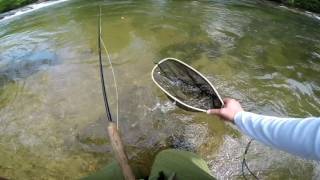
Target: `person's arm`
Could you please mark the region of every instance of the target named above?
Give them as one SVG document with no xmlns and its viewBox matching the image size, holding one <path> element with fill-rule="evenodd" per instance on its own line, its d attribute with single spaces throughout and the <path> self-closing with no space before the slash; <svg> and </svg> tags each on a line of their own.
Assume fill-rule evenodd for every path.
<svg viewBox="0 0 320 180">
<path fill-rule="evenodd" d="M 308 159 L 320 160 L 320 118 L 307 118 L 303 119 L 295 118 L 281 118 L 269 116 L 265 116 L 243 111 L 239 112 L 235 115 L 234 121 L 237 126 L 241 131 L 259 141 L 263 143 L 274 147 L 278 149 L 283 150 L 290 153 L 295 154 Z"/>
<path fill-rule="evenodd" d="M 281 118 L 270 116 L 265 116 L 243 111 L 240 104 L 236 100 L 230 99 L 225 99 L 225 107 L 221 109 L 208 110 L 208 114 L 216 114 L 224 119 L 235 123 L 240 130 L 246 134 L 263 143 L 284 151 L 301 156 L 308 159 L 320 160 L 320 118 L 307 118 L 303 119 L 295 118 Z"/>
</svg>

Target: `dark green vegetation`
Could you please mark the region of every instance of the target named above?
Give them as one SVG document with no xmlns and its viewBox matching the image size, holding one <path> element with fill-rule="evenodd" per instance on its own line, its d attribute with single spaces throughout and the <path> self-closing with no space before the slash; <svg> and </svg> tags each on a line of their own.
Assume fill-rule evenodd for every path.
<svg viewBox="0 0 320 180">
<path fill-rule="evenodd" d="M 271 0 L 278 2 L 283 3 L 289 6 L 294 7 L 300 8 L 318 13 L 320 13 L 320 0 Z M 0 0 L 0 13 L 3 13 L 26 5 L 35 2 L 39 0 Z"/>
<path fill-rule="evenodd" d="M 37 1 L 38 0 L 0 0 L 0 13 L 3 13 L 9 11 L 13 9 L 15 9 L 26 5 Z"/>
<path fill-rule="evenodd" d="M 311 11 L 318 13 L 320 13 L 320 0 L 271 0 L 274 1 L 278 2 L 283 3 L 289 6 L 300 8 Z"/>
</svg>

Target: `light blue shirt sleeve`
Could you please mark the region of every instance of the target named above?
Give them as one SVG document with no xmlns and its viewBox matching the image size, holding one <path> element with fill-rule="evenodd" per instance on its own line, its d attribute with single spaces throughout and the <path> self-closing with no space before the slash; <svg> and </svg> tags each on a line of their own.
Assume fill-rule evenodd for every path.
<svg viewBox="0 0 320 180">
<path fill-rule="evenodd" d="M 235 117 L 234 121 L 238 128 L 244 133 L 261 142 L 265 144 L 290 153 L 300 156 L 307 159 L 320 160 L 320 118 L 315 117 L 305 118 L 281 118 L 277 117 L 260 115 L 248 112 L 243 111 L 237 113 Z"/>
</svg>

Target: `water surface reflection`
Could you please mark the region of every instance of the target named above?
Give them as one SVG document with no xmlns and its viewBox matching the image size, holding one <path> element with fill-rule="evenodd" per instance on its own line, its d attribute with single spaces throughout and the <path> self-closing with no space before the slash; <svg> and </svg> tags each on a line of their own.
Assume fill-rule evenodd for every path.
<svg viewBox="0 0 320 180">
<path fill-rule="evenodd" d="M 101 3 L 103 14 L 103 36 L 114 62 L 120 93 L 120 129 L 130 157 L 140 164 L 150 164 L 155 153 L 161 149 L 171 147 L 186 149 L 197 152 L 208 162 L 213 173 L 220 179 L 237 179 L 240 174 L 240 160 L 247 138 L 232 127 L 216 119 L 203 114 L 187 112 L 175 107 L 167 98 L 151 81 L 150 74 L 154 62 L 169 56 L 180 58 L 205 74 L 215 85 L 223 97 L 230 96 L 239 99 L 247 110 L 270 115 L 289 116 L 320 116 L 320 82 L 318 76 L 320 69 L 320 22 L 306 16 L 298 14 L 258 1 L 212 1 L 208 2 L 188 1 L 90 1 L 78 0 L 62 4 L 26 15 L 14 21 L 1 22 L 0 29 L 0 175 L 16 179 L 44 178 L 65 179 L 78 178 L 93 172 L 112 161 L 111 149 L 104 128 L 105 122 L 98 70 L 97 51 L 97 6 Z M 311 162 L 301 160 L 285 153 L 281 153 L 254 142 L 248 158 L 250 167 L 262 178 L 293 178 L 300 179 L 309 173 L 315 179 L 319 178 L 318 167 Z M 110 84 L 111 106 L 115 109 L 114 88 Z M 110 70 L 106 64 L 107 81 L 112 82 Z"/>
</svg>

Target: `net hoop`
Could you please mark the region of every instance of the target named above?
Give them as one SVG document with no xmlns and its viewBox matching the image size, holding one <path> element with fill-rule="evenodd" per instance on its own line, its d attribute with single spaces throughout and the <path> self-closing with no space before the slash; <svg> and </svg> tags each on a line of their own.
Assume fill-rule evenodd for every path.
<svg viewBox="0 0 320 180">
<path fill-rule="evenodd" d="M 223 108 L 224 104 L 224 103 L 222 99 L 215 88 L 209 80 L 205 77 L 198 71 L 189 65 L 180 60 L 179 60 L 175 58 L 168 57 L 159 61 L 154 67 L 151 72 L 151 77 L 154 83 L 168 96 L 174 101 L 192 110 L 200 112 L 207 112 L 207 110 L 205 109 L 197 108 L 189 105 L 183 102 L 171 94 L 166 90 L 155 80 L 154 76 L 154 72 L 158 65 L 166 61 L 171 60 L 175 61 L 185 66 L 193 71 L 205 80 L 215 92 L 222 105 Z"/>
</svg>

